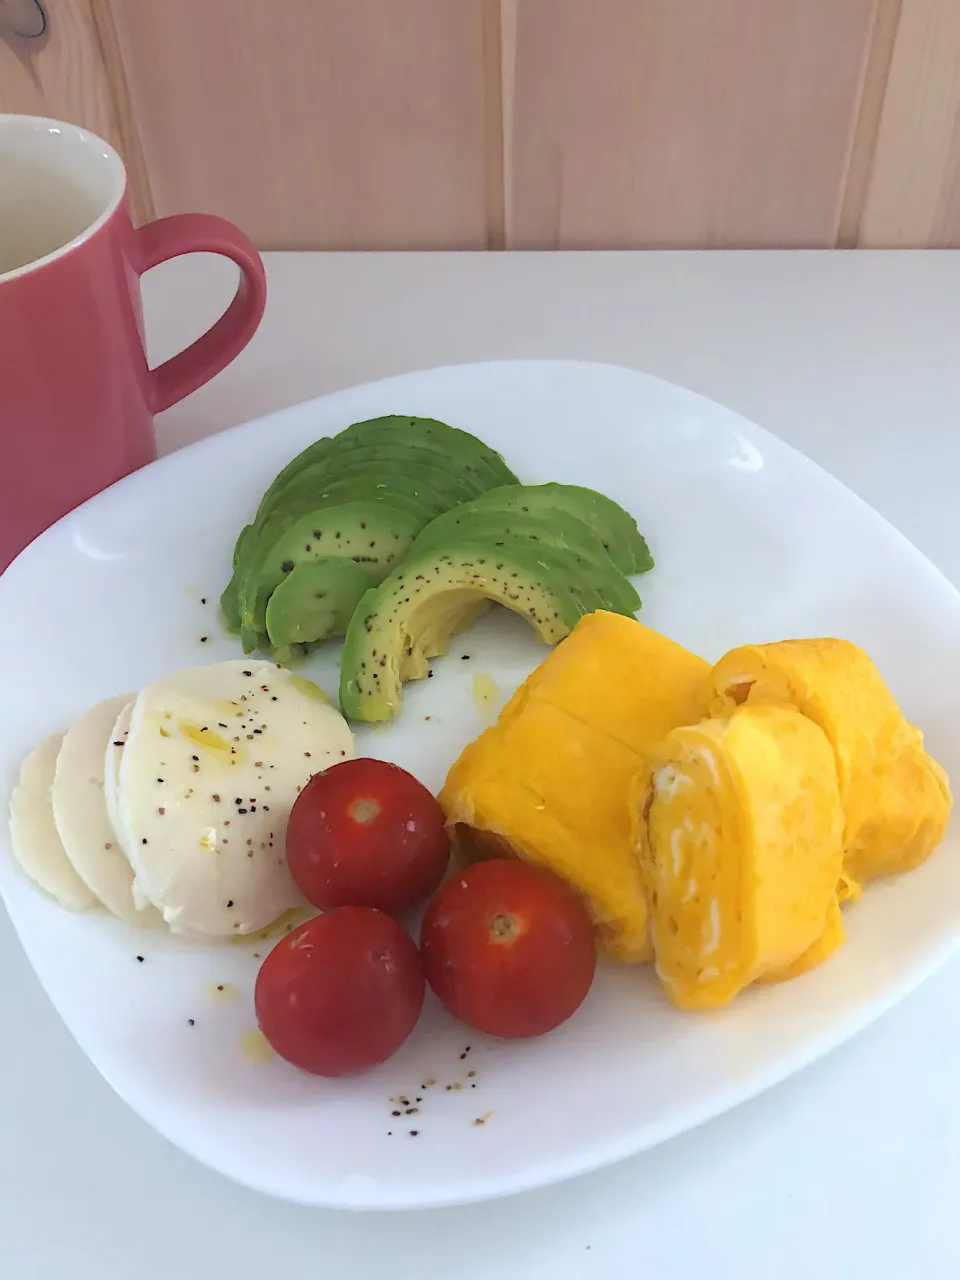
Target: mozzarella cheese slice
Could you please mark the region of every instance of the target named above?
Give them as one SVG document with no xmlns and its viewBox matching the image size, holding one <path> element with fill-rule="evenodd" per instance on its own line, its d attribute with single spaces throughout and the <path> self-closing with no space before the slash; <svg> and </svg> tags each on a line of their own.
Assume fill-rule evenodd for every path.
<svg viewBox="0 0 960 1280">
<path fill-rule="evenodd" d="M 103 765 L 104 779 L 104 800 L 109 823 L 116 836 L 121 848 L 129 864 L 129 839 L 122 825 L 118 799 L 119 789 L 119 773 L 123 750 L 129 734 L 134 703 L 133 699 L 123 706 L 109 734 L 106 745 Z M 143 903 L 135 903 L 139 907 L 143 907 Z"/>
<path fill-rule="evenodd" d="M 25 760 L 11 800 L 10 813 L 10 828 L 12 848 L 16 859 L 28 877 L 68 909 L 79 911 L 95 905 L 95 896 L 73 868 L 61 841 L 54 818 L 51 794 L 57 758 L 64 735 L 56 734 L 45 739 Z"/>
<path fill-rule="evenodd" d="M 248 658 L 177 672 L 144 689 L 136 701 L 120 762 L 117 801 L 118 821 L 135 874 L 134 897 L 155 904 L 173 931 L 207 937 L 242 935 L 263 927 L 301 900 L 285 860 L 285 835 L 288 816 L 298 793 L 313 774 L 354 754 L 353 736 L 345 721 L 315 685 L 272 664 Z"/>
<path fill-rule="evenodd" d="M 105 768 L 108 746 L 112 756 L 120 751 L 112 745 L 114 727 L 120 713 L 132 705 L 127 694 L 100 702 L 77 720 L 64 737 L 57 757 L 52 792 L 53 814 L 62 845 L 72 866 L 91 891 L 112 913 L 129 922 L 138 924 L 159 923 L 156 911 L 142 913 L 137 910 L 132 897 L 133 873 L 108 815 L 105 793 Z"/>
</svg>

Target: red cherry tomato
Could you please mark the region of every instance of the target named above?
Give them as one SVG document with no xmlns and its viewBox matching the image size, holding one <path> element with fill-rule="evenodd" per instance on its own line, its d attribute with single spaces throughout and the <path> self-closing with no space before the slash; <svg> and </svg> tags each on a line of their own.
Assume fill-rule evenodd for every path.
<svg viewBox="0 0 960 1280">
<path fill-rule="evenodd" d="M 441 807 L 433 795 L 409 773 L 395 765 L 375 759 L 364 758 L 342 762 L 313 777 L 296 799 L 286 831 L 286 853 L 293 878 L 308 901 L 324 910 L 344 905 L 364 905 L 398 916 L 423 902 L 439 885 L 447 865 L 450 847 Z"/>
<path fill-rule="evenodd" d="M 571 1016 L 585 999 L 595 973 L 596 957 L 593 927 L 580 897 L 552 872 L 517 861 L 495 858 L 472 865 L 446 882 L 428 907 L 421 929 L 421 946 L 428 982 L 449 1012 L 468 1026 L 501 1037 L 528 1037 L 548 1032 Z"/>
<path fill-rule="evenodd" d="M 314 1074 L 331 1077 L 355 1073 L 387 1060 L 406 1040 L 418 1020 L 426 991 L 422 965 L 415 943 L 388 915 L 365 907 L 344 907 L 307 921 L 278 944 L 263 961 L 255 985 L 255 1010 L 260 1029 L 275 1051 L 292 1064 Z"/>
</svg>

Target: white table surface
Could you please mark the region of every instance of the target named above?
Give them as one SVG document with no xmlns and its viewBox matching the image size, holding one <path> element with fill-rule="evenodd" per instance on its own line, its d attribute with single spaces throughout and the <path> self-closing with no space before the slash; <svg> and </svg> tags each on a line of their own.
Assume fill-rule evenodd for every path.
<svg viewBox="0 0 960 1280">
<path fill-rule="evenodd" d="M 275 1272 L 350 1280 L 576 1277 L 737 1280 L 957 1279 L 960 1251 L 960 959 L 951 964 L 897 1010 L 825 1061 L 716 1122 L 646 1155 L 561 1187 L 491 1204 L 421 1214 L 357 1216 L 302 1209 L 263 1199 L 208 1172 L 149 1131 L 100 1080 L 48 1006 L 4 918 L 0 916 L 0 1273 L 4 1280 L 258 1280 Z M 245 354 L 224 374 L 157 422 L 162 451 L 316 394 L 392 373 L 465 360 L 525 356 L 571 356 L 628 364 L 687 385 L 737 409 L 814 457 L 883 513 L 960 584 L 960 253 L 357 255 L 267 255 L 270 297 L 265 323 Z M 232 268 L 205 255 L 160 267 L 144 283 L 153 360 L 170 354 L 211 320 L 232 290 Z"/>
</svg>

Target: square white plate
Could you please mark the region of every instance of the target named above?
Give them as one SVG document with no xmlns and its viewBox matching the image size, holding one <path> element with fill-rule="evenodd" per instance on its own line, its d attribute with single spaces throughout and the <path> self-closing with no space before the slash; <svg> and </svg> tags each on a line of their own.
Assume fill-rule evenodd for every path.
<svg viewBox="0 0 960 1280">
<path fill-rule="evenodd" d="M 4 719 L 0 761 L 7 796 L 26 751 L 100 698 L 145 684 L 169 670 L 238 654 L 217 621 L 217 599 L 228 575 L 233 542 L 274 473 L 307 443 L 360 419 L 394 411 L 438 417 L 475 433 L 503 452 L 521 478 L 591 484 L 627 506 L 649 538 L 658 567 L 640 582 L 644 621 L 713 660 L 734 644 L 827 634 L 845 636 L 866 647 L 950 774 L 960 777 L 960 595 L 893 528 L 814 464 L 734 413 L 680 388 L 616 366 L 540 361 L 459 366 L 408 375 L 331 395 L 203 441 L 126 479 L 43 534 L 0 579 L 0 700 Z M 960 867 L 955 830 L 918 873 L 872 888 L 848 915 L 848 944 L 825 967 L 789 984 L 752 990 L 720 1014 L 692 1016 L 670 1008 L 648 968 L 603 967 L 582 1011 L 558 1031 L 537 1041 L 500 1044 L 466 1032 L 430 1002 L 416 1033 L 392 1061 L 357 1080 L 323 1081 L 247 1052 L 257 959 L 271 944 L 202 946 L 156 932 L 135 932 L 97 912 L 73 917 L 32 889 L 11 862 L 5 827 L 0 835 L 0 888 L 19 936 L 48 994 L 84 1051 L 133 1109 L 173 1142 L 224 1174 L 270 1194 L 315 1205 L 361 1208 L 426 1207 L 503 1195 L 569 1177 L 641 1150 L 708 1119 L 788 1075 L 839 1043 L 901 998 L 949 954 L 960 934 Z M 504 698 L 546 653 L 520 621 L 497 610 L 436 663 L 436 678 L 408 688 L 403 714 L 387 731 L 361 731 L 358 752 L 396 759 L 436 789 L 453 758 L 484 724 L 472 693 L 476 673 L 492 674 Z M 337 646 L 330 646 L 306 668 L 335 694 Z"/>
</svg>

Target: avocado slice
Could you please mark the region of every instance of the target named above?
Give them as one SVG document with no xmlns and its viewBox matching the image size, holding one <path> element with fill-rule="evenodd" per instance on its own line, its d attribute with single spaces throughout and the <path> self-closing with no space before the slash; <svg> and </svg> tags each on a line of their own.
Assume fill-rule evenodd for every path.
<svg viewBox="0 0 960 1280">
<path fill-rule="evenodd" d="M 231 578 L 220 597 L 220 606 L 225 624 L 229 632 L 238 633 L 240 624 L 239 595 L 242 575 L 238 568 L 246 551 L 249 552 L 255 536 L 253 524 L 247 524 L 241 531 L 235 545 L 232 558 L 233 568 Z"/>
<path fill-rule="evenodd" d="M 519 511 L 551 520 L 555 512 L 565 512 L 585 523 L 593 530 L 620 571 L 628 575 L 645 573 L 655 565 L 646 542 L 632 516 L 617 503 L 603 494 L 585 487 L 551 482 L 537 485 L 510 485 L 491 490 L 471 501 L 471 506 L 478 510 Z"/>
<path fill-rule="evenodd" d="M 384 502 L 417 518 L 421 527 L 446 508 L 448 502 L 416 477 L 394 475 L 385 477 L 361 476 L 334 482 L 319 492 L 312 486 L 299 493 L 299 482 L 294 481 L 276 510 L 269 512 L 257 523 L 244 527 L 234 552 L 234 564 L 231 579 L 221 597 L 221 607 L 228 630 L 237 634 L 240 628 L 239 596 L 252 565 L 256 563 L 264 548 L 274 542 L 306 513 L 312 515 L 323 505 L 339 505 L 346 502 L 365 501 Z"/>
<path fill-rule="evenodd" d="M 357 604 L 371 585 L 371 576 L 365 568 L 350 558 L 325 557 L 318 560 L 303 561 L 295 566 L 275 588 L 267 603 L 265 617 L 267 635 L 279 658 L 292 656 L 296 646 L 312 644 L 332 636 L 344 635 Z"/>
<path fill-rule="evenodd" d="M 432 461 L 424 461 L 417 452 L 390 445 L 358 449 L 349 455 L 334 453 L 324 462 L 306 468 L 275 494 L 270 504 L 255 518 L 257 527 L 276 513 L 298 507 L 319 505 L 323 494 L 337 484 L 364 481 L 376 485 L 392 482 L 419 495 L 435 514 L 461 502 L 474 498 L 485 491 L 474 482 L 452 475 L 450 467 L 444 468 Z"/>
<path fill-rule="evenodd" d="M 421 500 L 429 510 L 422 523 L 446 508 L 492 487 L 517 483 L 502 457 L 476 437 L 440 421 L 408 415 L 390 415 L 352 424 L 336 436 L 321 438 L 306 448 L 280 471 L 262 498 L 253 524 L 242 531 L 234 548 L 232 577 L 221 597 L 221 607 L 228 629 L 235 632 L 240 628 L 239 597 L 257 539 L 252 535 L 275 509 L 276 501 L 283 492 L 284 500 L 277 509 L 285 512 L 291 523 L 293 515 L 315 510 L 320 504 L 315 485 L 330 498 L 346 501 L 360 500 L 362 495 L 336 493 L 333 486 L 347 479 L 355 479 L 367 468 L 377 476 L 378 485 L 388 480 L 399 497 L 401 485 L 416 480 L 415 493 L 403 488 L 404 495 Z M 386 496 L 377 492 L 377 501 Z"/>
<path fill-rule="evenodd" d="M 452 636 L 475 616 L 478 600 L 493 600 L 527 618 L 545 644 L 557 644 L 592 607 L 589 585 L 577 592 L 576 568 L 563 563 L 567 552 L 550 550 L 539 556 L 525 541 L 510 539 L 501 547 L 463 537 L 442 548 L 428 547 L 402 561 L 381 584 L 366 593 L 349 623 L 341 665 L 340 698 L 343 713 L 354 720 L 381 721 L 390 719 L 400 709 L 402 680 L 426 673 L 425 657 L 443 652 Z"/>
<path fill-rule="evenodd" d="M 286 528 L 273 540 L 264 539 L 259 543 L 256 557 L 249 562 L 239 594 L 240 632 L 246 653 L 262 646 L 266 633 L 266 608 L 273 591 L 299 563 L 328 557 L 348 559 L 366 569 L 373 582 L 382 579 L 409 547 L 421 526 L 420 517 L 387 504 L 370 501 L 322 507 L 301 517 Z"/>
<path fill-rule="evenodd" d="M 435 454 L 428 454 L 419 448 L 388 441 L 384 443 L 371 442 L 335 449 L 324 459 L 301 470 L 284 486 L 276 490 L 268 504 L 262 503 L 256 521 L 258 525 L 276 511 L 285 509 L 292 503 L 307 501 L 317 506 L 317 495 L 333 484 L 344 480 L 371 477 L 380 481 L 391 475 L 414 478 L 426 485 L 442 502 L 441 510 L 480 495 L 490 486 L 456 467 L 448 460 L 444 466 Z"/>
<path fill-rule="evenodd" d="M 537 554 L 561 551 L 565 552 L 564 563 L 574 562 L 578 568 L 578 578 L 595 589 L 602 603 L 597 606 L 628 615 L 634 614 L 641 606 L 641 600 L 633 585 L 616 567 L 601 542 L 584 522 L 564 511 L 555 509 L 546 520 L 518 509 L 506 512 L 485 510 L 481 504 L 471 502 L 452 509 L 438 517 L 423 529 L 414 543 L 414 551 L 424 546 L 440 546 L 462 536 L 496 547 L 504 546 L 504 539 L 526 539 Z"/>
<path fill-rule="evenodd" d="M 331 452 L 358 444 L 399 444 L 410 447 L 418 444 L 433 454 L 446 471 L 483 462 L 489 470 L 489 478 L 482 488 L 516 483 L 516 478 L 507 466 L 502 457 L 475 436 L 437 420 L 406 415 L 389 415 L 352 424 L 334 437 L 325 437 L 311 444 L 282 469 L 266 492 L 261 502 L 258 515 L 269 507 L 277 493 L 298 473 L 326 459 Z"/>
</svg>

